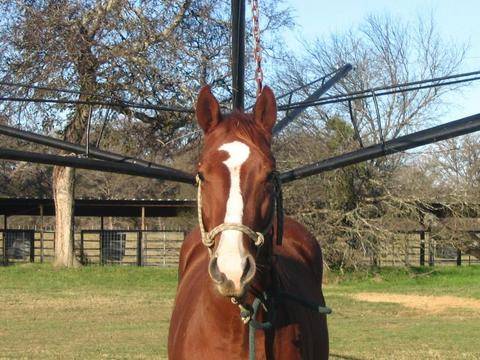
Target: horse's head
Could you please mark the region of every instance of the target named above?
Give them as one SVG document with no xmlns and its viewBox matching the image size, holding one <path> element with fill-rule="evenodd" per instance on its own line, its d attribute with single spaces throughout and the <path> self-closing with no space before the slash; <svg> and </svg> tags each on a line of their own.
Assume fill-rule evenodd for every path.
<svg viewBox="0 0 480 360">
<path fill-rule="evenodd" d="M 204 87 L 199 95 L 196 107 L 196 118 L 205 135 L 204 147 L 198 167 L 199 189 L 199 219 L 204 243 L 210 248 L 209 274 L 222 295 L 239 298 L 243 296 L 249 284 L 253 281 L 257 268 L 258 254 L 271 254 L 274 211 L 275 190 L 274 181 L 275 161 L 271 152 L 272 129 L 276 119 L 276 102 L 273 92 L 266 86 L 258 98 L 252 114 L 246 114 L 236 111 L 227 115 L 221 115 L 220 106 L 208 87 Z"/>
</svg>

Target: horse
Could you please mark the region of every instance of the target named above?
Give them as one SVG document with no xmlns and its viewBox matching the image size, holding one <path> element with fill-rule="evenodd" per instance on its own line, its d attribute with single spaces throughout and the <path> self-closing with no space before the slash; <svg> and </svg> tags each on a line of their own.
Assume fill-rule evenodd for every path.
<svg viewBox="0 0 480 360">
<path fill-rule="evenodd" d="M 282 216 L 279 179 L 271 149 L 272 130 L 277 118 L 276 98 L 268 86 L 258 96 L 251 115 L 235 109 L 231 114 L 222 114 L 217 100 L 207 85 L 199 93 L 195 110 L 196 119 L 204 134 L 204 144 L 197 170 L 198 202 L 198 225 L 186 238 L 181 248 L 178 273 L 179 281 L 170 324 L 168 342 L 168 355 L 170 360 L 194 359 L 328 359 L 329 349 L 327 322 L 325 313 L 316 312 L 304 304 L 319 304 L 321 309 L 325 305 L 322 289 L 323 264 L 321 248 L 312 234 L 303 226 L 292 218 Z"/>
</svg>

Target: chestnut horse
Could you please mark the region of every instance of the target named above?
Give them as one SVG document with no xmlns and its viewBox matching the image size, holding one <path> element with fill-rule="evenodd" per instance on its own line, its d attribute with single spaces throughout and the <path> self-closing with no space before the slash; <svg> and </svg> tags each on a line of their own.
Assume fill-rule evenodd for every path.
<svg viewBox="0 0 480 360">
<path fill-rule="evenodd" d="M 300 224 L 293 219 L 276 216 L 275 208 L 279 206 L 276 166 L 271 150 L 272 131 L 277 115 L 276 102 L 272 91 L 266 86 L 257 99 L 252 115 L 237 111 L 223 116 L 217 101 L 207 86 L 199 94 L 196 106 L 196 118 L 204 133 L 204 147 L 198 167 L 198 187 L 199 225 L 185 240 L 180 253 L 179 283 L 169 330 L 168 349 L 169 359 L 245 359 L 254 356 L 258 359 L 328 359 L 328 334 L 325 314 L 312 311 L 293 299 L 308 299 L 324 307 L 324 300 L 321 287 L 323 267 L 321 249 L 312 235 Z M 269 325 L 251 333 L 248 322 Z M 254 301 L 264 304 L 252 310 Z M 249 351 L 249 346 L 256 350 L 253 356 Z M 285 293 L 291 296 L 280 297 Z"/>
</svg>

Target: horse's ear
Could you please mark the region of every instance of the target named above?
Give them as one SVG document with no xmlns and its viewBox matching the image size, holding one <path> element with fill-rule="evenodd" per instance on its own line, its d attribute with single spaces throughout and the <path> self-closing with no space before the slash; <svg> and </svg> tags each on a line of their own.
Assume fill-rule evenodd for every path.
<svg viewBox="0 0 480 360">
<path fill-rule="evenodd" d="M 268 133 L 271 133 L 277 118 L 277 110 L 275 97 L 272 90 L 266 85 L 257 99 L 253 112 L 255 121 L 267 130 Z"/>
<path fill-rule="evenodd" d="M 221 118 L 220 108 L 219 104 L 217 100 L 211 92 L 210 86 L 204 86 L 201 90 L 198 97 L 196 105 L 196 117 L 199 125 L 203 130 L 206 134 L 217 125 Z"/>
</svg>

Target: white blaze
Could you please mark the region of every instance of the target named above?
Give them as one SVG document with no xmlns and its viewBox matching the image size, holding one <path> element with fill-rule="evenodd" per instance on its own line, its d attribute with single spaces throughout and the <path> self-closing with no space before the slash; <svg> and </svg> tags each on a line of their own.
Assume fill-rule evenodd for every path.
<svg viewBox="0 0 480 360">
<path fill-rule="evenodd" d="M 229 153 L 229 158 L 223 162 L 227 166 L 230 176 L 230 185 L 229 194 L 226 205 L 226 210 L 224 223 L 236 223 L 241 224 L 243 219 L 243 201 L 240 183 L 240 172 L 242 164 L 248 159 L 250 152 L 249 147 L 243 143 L 238 141 L 224 144 L 218 149 Z M 226 230 L 221 233 L 220 241 L 217 250 L 217 262 L 219 270 L 225 274 L 228 279 L 233 281 L 236 286 L 239 286 L 244 267 L 245 250 L 242 241 L 243 235 L 240 231 L 234 230 Z"/>
</svg>

